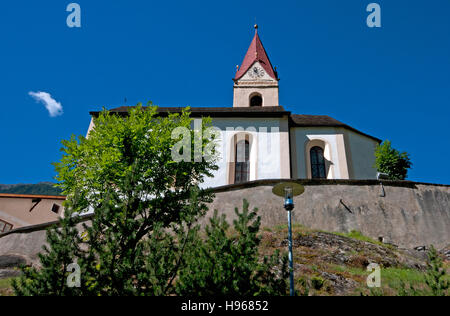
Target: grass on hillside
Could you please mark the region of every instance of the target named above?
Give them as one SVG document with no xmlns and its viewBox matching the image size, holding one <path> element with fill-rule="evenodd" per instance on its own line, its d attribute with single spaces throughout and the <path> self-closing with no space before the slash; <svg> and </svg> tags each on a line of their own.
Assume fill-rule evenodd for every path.
<svg viewBox="0 0 450 316">
<path fill-rule="evenodd" d="M 13 279 L 11 278 L 7 278 L 9 279 L 0 279 L 0 296 L 12 296 L 13 294 L 11 283 Z"/>
<path fill-rule="evenodd" d="M 333 232 L 333 234 L 344 237 L 351 238 L 357 240 L 374 244 L 384 247 L 393 249 L 396 248 L 391 245 L 387 244 L 386 244 L 382 242 L 375 240 L 369 237 L 362 234 L 361 232 L 353 230 L 349 233 L 345 233 Z"/>
<path fill-rule="evenodd" d="M 369 289 L 366 284 L 367 277 L 372 273 L 362 267 L 347 265 L 338 265 L 327 262 L 321 259 L 324 253 L 321 249 L 311 249 L 304 247 L 294 248 L 294 263 L 303 265 L 300 270 L 295 276 L 296 288 L 301 294 L 316 295 L 335 295 L 328 281 L 321 276 L 323 272 L 332 274 L 346 278 L 355 281 L 358 285 L 352 290 L 345 295 L 378 295 L 393 296 L 400 295 L 404 289 L 405 285 L 409 288 L 411 286 L 419 290 L 421 295 L 430 295 L 429 290 L 425 283 L 425 272 L 413 269 L 398 267 L 381 268 L 381 288 L 373 290 Z M 274 249 L 278 249 L 282 252 L 286 251 L 285 247 L 280 247 L 280 241 L 286 239 L 288 230 L 287 225 L 280 225 L 273 228 L 262 228 L 263 236 L 266 231 L 261 247 L 263 254 L 270 254 Z M 333 233 L 333 234 L 381 246 L 393 250 L 397 250 L 394 246 L 382 243 L 364 235 L 356 230 L 349 233 Z M 301 225 L 293 225 L 293 237 L 298 236 L 303 236 L 314 233 L 319 231 L 308 228 Z M 446 262 L 444 268 L 450 272 L 450 263 Z M 348 253 L 356 257 L 362 254 Z M 447 275 L 447 279 L 450 283 L 450 275 Z M 308 288 L 307 293 L 304 292 L 304 288 Z"/>
<path fill-rule="evenodd" d="M 343 295 L 352 296 L 368 295 L 391 296 L 401 295 L 404 291 L 405 285 L 409 288 L 411 286 L 418 290 L 420 295 L 430 295 L 429 290 L 425 283 L 425 277 L 426 273 L 418 270 L 399 267 L 382 268 L 381 273 L 381 288 L 372 290 L 367 287 L 366 280 L 370 273 L 361 265 L 344 264 L 340 265 L 334 264 L 323 259 L 323 255 L 328 255 L 327 250 L 316 248 L 300 247 L 294 247 L 294 263 L 301 266 L 297 271 L 295 275 L 295 287 L 299 295 L 321 295 L 326 296 L 337 295 L 332 285 L 323 277 L 323 273 L 329 273 L 346 279 L 354 282 L 355 286 L 347 290 Z M 272 228 L 262 228 L 261 232 L 262 240 L 259 252 L 263 255 L 270 255 L 277 249 L 284 253 L 288 249 L 281 243 L 286 240 L 288 229 L 286 225 L 280 225 Z M 347 234 L 335 233 L 337 235 L 346 237 L 386 247 L 391 247 L 393 246 L 383 244 L 359 233 L 355 231 Z M 295 223 L 293 226 L 293 236 L 306 236 L 319 232 Z M 13 295 L 11 284 L 12 279 L 0 280 L 0 296 Z M 349 252 L 348 256 L 353 257 L 363 256 L 361 254 Z M 450 262 L 445 262 L 444 267 L 449 273 L 450 270 Z M 450 275 L 447 274 L 446 278 L 450 283 Z M 232 230 L 228 233 L 233 234 Z"/>
</svg>

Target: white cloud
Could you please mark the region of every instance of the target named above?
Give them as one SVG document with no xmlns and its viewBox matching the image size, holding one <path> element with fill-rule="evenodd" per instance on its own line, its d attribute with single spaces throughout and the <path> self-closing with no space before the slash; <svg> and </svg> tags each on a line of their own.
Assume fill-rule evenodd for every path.
<svg viewBox="0 0 450 316">
<path fill-rule="evenodd" d="M 29 95 L 34 98 L 37 102 L 42 102 L 45 106 L 49 113 L 50 117 L 54 117 L 59 116 L 63 114 L 63 108 L 61 104 L 52 98 L 52 97 L 49 93 L 45 92 L 29 92 Z"/>
</svg>

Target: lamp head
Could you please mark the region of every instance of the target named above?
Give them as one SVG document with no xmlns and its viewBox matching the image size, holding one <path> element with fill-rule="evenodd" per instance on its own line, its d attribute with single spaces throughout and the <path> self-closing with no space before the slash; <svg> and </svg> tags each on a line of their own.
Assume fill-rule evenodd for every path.
<svg viewBox="0 0 450 316">
<path fill-rule="evenodd" d="M 292 210 L 294 207 L 293 193 L 293 189 L 291 186 L 287 186 L 284 188 L 285 194 L 284 199 L 285 197 L 284 204 L 284 208 L 288 211 Z"/>
<path fill-rule="evenodd" d="M 293 182 L 284 182 L 286 183 L 282 183 L 275 185 L 272 191 L 275 195 L 285 198 L 284 199 L 284 208 L 288 211 L 290 211 L 294 209 L 294 196 L 296 196 L 301 195 L 304 191 L 304 187 L 301 185 L 297 183 Z"/>
</svg>

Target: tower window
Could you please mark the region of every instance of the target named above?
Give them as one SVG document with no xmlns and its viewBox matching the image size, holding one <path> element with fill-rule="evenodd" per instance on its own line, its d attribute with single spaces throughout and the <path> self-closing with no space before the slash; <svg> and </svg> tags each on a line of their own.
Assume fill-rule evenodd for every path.
<svg viewBox="0 0 450 316">
<path fill-rule="evenodd" d="M 251 97 L 250 102 L 250 106 L 262 106 L 263 102 L 263 100 L 261 96 L 259 95 L 255 95 Z"/>
<path fill-rule="evenodd" d="M 317 146 L 316 146 L 312 148 L 311 148 L 310 152 L 311 170 L 311 174 L 313 179 L 326 179 L 326 171 L 324 153 L 322 148 Z"/>
<path fill-rule="evenodd" d="M 249 141 L 245 140 L 240 140 L 236 145 L 236 150 L 235 173 L 235 183 L 241 183 L 249 181 L 250 173 L 250 165 L 249 156 L 250 150 Z"/>
</svg>

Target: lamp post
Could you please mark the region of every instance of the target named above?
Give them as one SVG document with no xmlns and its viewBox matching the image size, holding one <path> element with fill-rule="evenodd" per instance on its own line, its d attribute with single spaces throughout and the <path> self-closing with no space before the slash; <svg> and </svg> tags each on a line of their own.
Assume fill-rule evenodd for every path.
<svg viewBox="0 0 450 316">
<path fill-rule="evenodd" d="M 292 211 L 294 208 L 294 196 L 301 195 L 304 191 L 304 187 L 299 184 L 291 182 L 281 183 L 275 186 L 272 191 L 276 196 L 284 197 L 284 207 L 288 214 L 288 236 L 289 258 L 290 280 L 290 295 L 294 296 L 295 293 L 294 288 L 294 275 L 293 262 L 292 239 Z"/>
</svg>

